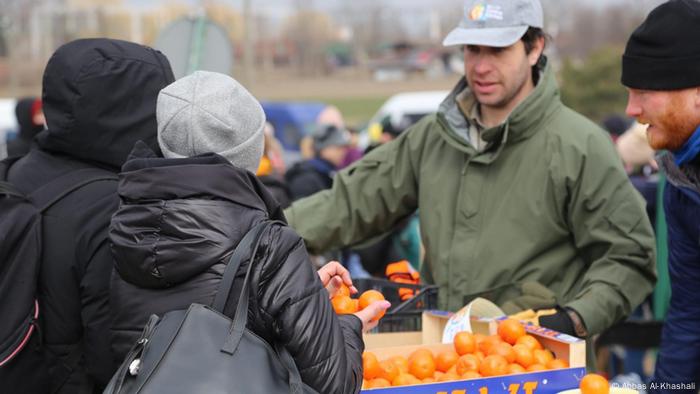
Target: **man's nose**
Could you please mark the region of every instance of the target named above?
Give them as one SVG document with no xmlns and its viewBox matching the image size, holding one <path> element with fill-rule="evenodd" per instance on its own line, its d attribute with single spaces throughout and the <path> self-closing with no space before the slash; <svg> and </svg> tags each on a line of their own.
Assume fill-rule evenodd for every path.
<svg viewBox="0 0 700 394">
<path fill-rule="evenodd" d="M 636 93 L 630 91 L 628 94 L 628 102 L 625 111 L 626 114 L 631 117 L 637 117 L 641 116 L 642 112 L 641 107 L 638 102 L 639 101 Z"/>
</svg>

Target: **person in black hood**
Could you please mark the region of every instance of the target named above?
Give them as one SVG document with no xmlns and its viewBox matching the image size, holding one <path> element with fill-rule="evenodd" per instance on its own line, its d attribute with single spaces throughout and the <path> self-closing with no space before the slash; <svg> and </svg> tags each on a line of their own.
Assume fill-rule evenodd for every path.
<svg viewBox="0 0 700 394">
<path fill-rule="evenodd" d="M 121 360 L 139 336 L 150 315 L 186 308 L 192 303 L 211 305 L 218 289 L 223 271 L 235 247 L 252 227 L 265 220 L 285 220 L 280 206 L 254 174 L 263 153 L 264 112 L 253 96 L 232 78 L 219 73 L 197 72 L 176 82 L 161 91 L 157 107 L 159 144 L 165 158 L 160 158 L 143 144 L 137 146 L 120 174 L 119 191 L 122 203 L 113 217 L 110 232 L 116 272 L 112 279 L 111 300 L 114 315 L 113 340 L 114 353 Z M 322 394 L 359 392 L 362 382 L 362 330 L 377 325 L 369 320 L 390 305 L 379 301 L 354 315 L 335 316 L 329 297 L 340 282 L 352 287 L 349 273 L 336 262 L 323 267 L 318 273 L 314 272 L 302 240 L 291 227 L 275 224 L 263 232 L 259 257 L 253 261 L 248 328 L 270 343 L 282 343 L 292 356 L 305 383 Z M 231 296 L 223 310 L 228 317 L 234 316 L 238 293 L 249 262 L 244 261 L 238 271 Z"/>
<path fill-rule="evenodd" d="M 83 39 L 68 43 L 57 49 L 48 62 L 44 72 L 42 99 L 47 128 L 36 136 L 34 145 L 26 155 L 9 163 L 8 180 L 23 193 L 29 194 L 57 179 L 80 170 L 90 169 L 114 178 L 90 183 L 68 194 L 50 208 L 43 216 L 42 260 L 40 267 L 38 290 L 40 313 L 39 321 L 48 368 L 49 384 L 42 392 L 79 394 L 101 392 L 116 368 L 109 346 L 110 311 L 108 304 L 109 280 L 113 265 L 107 234 L 111 217 L 119 205 L 116 176 L 135 143 L 140 140 L 158 151 L 155 108 L 158 91 L 175 80 L 168 61 L 159 51 L 138 44 L 112 39 Z M 37 392 L 23 386 L 39 379 L 37 370 L 24 370 L 22 382 L 9 382 L 3 378 L 1 392 L 32 393 Z"/>
<path fill-rule="evenodd" d="M 15 109 L 16 120 L 19 126 L 19 132 L 17 137 L 7 143 L 7 154 L 11 157 L 24 155 L 29 151 L 32 141 L 36 135 L 44 129 L 45 120 L 42 109 L 42 104 L 40 99 L 35 97 L 29 97 L 18 100 Z"/>
</svg>

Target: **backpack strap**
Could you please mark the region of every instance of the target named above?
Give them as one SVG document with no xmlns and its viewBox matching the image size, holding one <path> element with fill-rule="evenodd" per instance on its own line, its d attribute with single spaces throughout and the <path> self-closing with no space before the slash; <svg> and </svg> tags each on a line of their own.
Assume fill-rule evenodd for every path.
<svg viewBox="0 0 700 394">
<path fill-rule="evenodd" d="M 118 181 L 117 175 L 98 168 L 85 168 L 78 170 L 72 171 L 53 180 L 37 189 L 28 195 L 29 199 L 39 208 L 40 212 L 44 212 L 60 200 L 76 190 L 81 188 L 89 184 L 99 181 Z"/>
</svg>

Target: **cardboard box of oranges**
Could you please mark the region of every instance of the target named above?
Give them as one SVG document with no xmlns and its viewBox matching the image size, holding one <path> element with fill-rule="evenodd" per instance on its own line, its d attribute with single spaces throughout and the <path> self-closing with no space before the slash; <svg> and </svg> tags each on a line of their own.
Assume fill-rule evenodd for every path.
<svg viewBox="0 0 700 394">
<path fill-rule="evenodd" d="M 446 328 L 454 314 L 436 311 L 427 311 L 423 313 L 422 332 L 384 333 L 365 335 L 366 352 L 363 356 L 364 382 L 362 393 L 371 394 L 468 394 L 506 393 L 511 394 L 547 394 L 577 388 L 585 372 L 585 344 L 583 340 L 540 327 L 523 324 L 511 319 L 501 318 L 489 318 L 469 316 L 470 333 L 464 331 L 456 332 L 449 342 L 445 340 Z"/>
</svg>

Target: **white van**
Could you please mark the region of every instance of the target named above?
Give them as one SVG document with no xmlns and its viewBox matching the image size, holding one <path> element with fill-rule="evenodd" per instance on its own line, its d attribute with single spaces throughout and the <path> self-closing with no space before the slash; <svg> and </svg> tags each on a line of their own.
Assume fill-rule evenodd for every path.
<svg viewBox="0 0 700 394">
<path fill-rule="evenodd" d="M 449 93 L 449 91 L 423 91 L 421 92 L 409 92 L 397 94 L 392 96 L 385 102 L 371 119 L 368 124 L 367 131 L 360 136 L 360 146 L 364 148 L 376 140 L 379 136 L 373 135 L 373 130 L 377 130 L 377 125 L 388 116 L 392 124 L 396 127 L 406 128 L 414 124 L 426 115 L 437 112 L 439 106 Z"/>
</svg>

